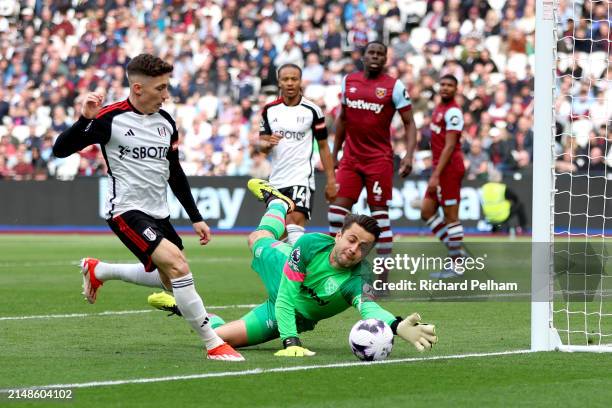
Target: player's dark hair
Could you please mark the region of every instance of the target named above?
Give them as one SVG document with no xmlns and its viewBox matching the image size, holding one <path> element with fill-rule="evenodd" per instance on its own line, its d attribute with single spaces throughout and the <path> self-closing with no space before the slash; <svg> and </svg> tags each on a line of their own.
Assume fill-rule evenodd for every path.
<svg viewBox="0 0 612 408">
<path fill-rule="evenodd" d="M 446 74 L 439 78 L 439 82 L 440 81 L 444 79 L 451 80 L 455 85 L 456 86 L 458 85 L 458 81 L 456 77 L 455 76 L 450 74 Z"/>
<path fill-rule="evenodd" d="M 384 49 L 385 53 L 387 53 L 387 47 L 383 42 L 376 40 L 375 40 L 367 43 L 365 47 L 363 48 L 363 52 L 365 53 L 370 45 L 376 44 L 377 45 L 381 45 Z"/>
<path fill-rule="evenodd" d="M 173 65 L 167 63 L 160 58 L 150 54 L 143 53 L 138 55 L 129 62 L 127 66 L 127 72 L 128 78 L 132 75 L 138 75 L 138 74 L 150 77 L 157 77 L 169 73 L 173 71 Z"/>
<path fill-rule="evenodd" d="M 375 236 L 375 242 L 377 242 L 381 233 L 381 229 L 377 221 L 373 217 L 365 215 L 355 214 L 349 214 L 345 217 L 341 231 L 342 233 L 349 228 L 354 224 L 358 224 L 360 226 L 365 230 Z"/>
<path fill-rule="evenodd" d="M 299 71 L 300 79 L 302 76 L 302 70 L 298 65 L 291 63 L 285 63 L 287 64 L 283 64 L 277 71 L 277 79 L 280 79 L 281 71 L 286 68 L 293 68 L 298 70 Z"/>
</svg>

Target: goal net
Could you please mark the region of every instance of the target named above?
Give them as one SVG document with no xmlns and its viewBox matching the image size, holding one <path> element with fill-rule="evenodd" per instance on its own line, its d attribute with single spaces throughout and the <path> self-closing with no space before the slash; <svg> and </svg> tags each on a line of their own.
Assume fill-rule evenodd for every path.
<svg viewBox="0 0 612 408">
<path fill-rule="evenodd" d="M 540 0 L 537 4 L 535 116 L 535 134 L 538 141 L 534 147 L 534 190 L 532 276 L 532 350 L 591 351 L 612 351 L 612 250 L 612 189 L 612 169 L 612 72 L 610 64 L 612 0 Z"/>
</svg>

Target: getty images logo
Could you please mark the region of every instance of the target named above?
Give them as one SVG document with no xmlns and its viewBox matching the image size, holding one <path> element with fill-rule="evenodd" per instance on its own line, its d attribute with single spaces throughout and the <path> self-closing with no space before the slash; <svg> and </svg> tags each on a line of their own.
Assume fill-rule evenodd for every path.
<svg viewBox="0 0 612 408">
<path fill-rule="evenodd" d="M 378 114 L 381 112 L 384 107 L 383 104 L 367 102 L 360 99 L 356 100 L 352 100 L 346 97 L 346 103 L 348 107 L 356 109 L 364 110 L 368 110 Z"/>
</svg>

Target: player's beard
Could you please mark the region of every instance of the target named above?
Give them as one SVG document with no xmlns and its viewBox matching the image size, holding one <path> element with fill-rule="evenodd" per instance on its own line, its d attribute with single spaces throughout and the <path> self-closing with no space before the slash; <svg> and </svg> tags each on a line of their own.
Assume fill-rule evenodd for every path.
<svg viewBox="0 0 612 408">
<path fill-rule="evenodd" d="M 334 250 L 333 253 L 333 257 L 335 262 L 339 267 L 346 268 L 350 268 L 356 264 L 356 262 L 354 262 L 348 259 L 347 257 L 345 261 L 342 260 L 341 255 L 338 250 Z"/>
<path fill-rule="evenodd" d="M 343 263 L 340 258 L 339 254 L 336 248 L 334 248 L 334 250 L 332 252 L 332 256 L 335 263 L 338 267 L 344 267 Z"/>
</svg>

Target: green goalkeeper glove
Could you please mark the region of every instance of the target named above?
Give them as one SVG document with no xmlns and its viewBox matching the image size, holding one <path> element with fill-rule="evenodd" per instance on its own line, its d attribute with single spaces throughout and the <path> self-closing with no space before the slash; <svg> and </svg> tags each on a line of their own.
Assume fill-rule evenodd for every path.
<svg viewBox="0 0 612 408">
<path fill-rule="evenodd" d="M 301 340 L 297 337 L 290 337 L 283 340 L 283 345 L 284 349 L 279 351 L 274 354 L 275 356 L 284 357 L 308 357 L 313 356 L 317 353 L 311 351 L 306 348 L 302 347 Z"/>
<path fill-rule="evenodd" d="M 413 313 L 398 324 L 396 331 L 398 336 L 414 345 L 417 349 L 417 350 L 421 352 L 427 349 L 431 349 L 433 345 L 439 341 L 435 333 L 435 326 L 433 325 L 420 323 L 421 318 L 418 313 Z"/>
</svg>

